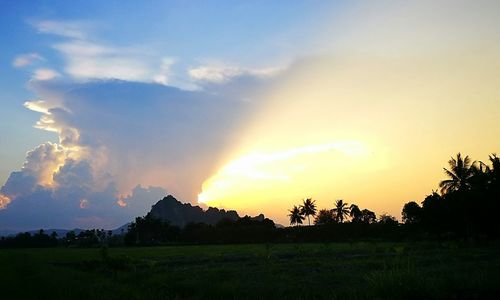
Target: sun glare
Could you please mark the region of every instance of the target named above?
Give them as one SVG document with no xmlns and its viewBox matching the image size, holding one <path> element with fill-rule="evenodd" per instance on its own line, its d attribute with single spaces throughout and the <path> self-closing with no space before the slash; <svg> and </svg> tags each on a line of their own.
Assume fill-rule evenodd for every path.
<svg viewBox="0 0 500 300">
<path fill-rule="evenodd" d="M 359 162 L 367 160 L 371 153 L 366 145 L 359 141 L 338 141 L 320 144 L 308 145 L 269 152 L 263 151 L 251 151 L 230 162 L 223 167 L 213 176 L 204 182 L 202 192 L 198 196 L 198 201 L 207 205 L 234 209 L 239 208 L 247 208 L 255 203 L 262 203 L 255 199 L 249 201 L 249 197 L 262 197 L 271 195 L 288 194 L 286 191 L 298 190 L 296 185 L 310 184 L 313 179 L 321 183 L 320 178 L 331 178 L 331 174 L 325 173 L 324 166 L 333 164 L 339 168 L 346 163 L 351 164 L 355 161 Z"/>
</svg>

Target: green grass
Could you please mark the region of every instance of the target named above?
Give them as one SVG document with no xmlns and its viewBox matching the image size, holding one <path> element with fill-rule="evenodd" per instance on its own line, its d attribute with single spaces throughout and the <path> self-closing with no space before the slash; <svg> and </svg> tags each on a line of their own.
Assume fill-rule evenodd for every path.
<svg viewBox="0 0 500 300">
<path fill-rule="evenodd" d="M 283 299 L 389 299 L 468 298 L 472 299 L 493 298 L 500 294 L 500 245 L 470 246 L 456 244 L 416 243 L 333 243 L 325 244 L 222 245 L 218 246 L 177 246 L 142 248 L 110 248 L 105 259 L 101 249 L 87 249 L 69 248 L 0 250 L 0 284 L 2 299 L 152 299 L 214 298 Z"/>
</svg>

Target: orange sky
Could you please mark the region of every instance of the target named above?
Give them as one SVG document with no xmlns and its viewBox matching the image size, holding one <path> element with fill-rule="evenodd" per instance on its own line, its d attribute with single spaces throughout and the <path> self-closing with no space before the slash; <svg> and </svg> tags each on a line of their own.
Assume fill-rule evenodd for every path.
<svg viewBox="0 0 500 300">
<path fill-rule="evenodd" d="M 351 20 L 343 21 L 348 34 L 339 34 L 337 30 L 326 30 L 330 35 L 321 43 L 324 47 L 320 54 L 304 58 L 289 67 L 284 78 L 264 96 L 266 104 L 242 133 L 242 143 L 234 147 L 233 153 L 214 175 L 206 180 L 199 198 L 203 202 L 252 214 L 263 212 L 280 223 L 287 224 L 286 211 L 306 197 L 313 197 L 320 208 L 330 208 L 337 198 L 380 213 L 387 212 L 400 218 L 402 204 L 414 200 L 419 202 L 435 188 L 444 176 L 442 170 L 450 157 L 460 151 L 478 160 L 487 161 L 488 154 L 500 150 L 500 50 L 498 36 L 491 33 L 491 19 L 481 19 L 472 12 L 467 19 L 466 9 L 459 14 L 442 15 L 427 12 L 428 4 L 414 7 L 404 7 L 383 18 L 384 14 L 374 16 L 366 13 L 366 9 L 352 12 L 353 17 L 367 16 L 363 24 L 355 24 Z"/>
</svg>

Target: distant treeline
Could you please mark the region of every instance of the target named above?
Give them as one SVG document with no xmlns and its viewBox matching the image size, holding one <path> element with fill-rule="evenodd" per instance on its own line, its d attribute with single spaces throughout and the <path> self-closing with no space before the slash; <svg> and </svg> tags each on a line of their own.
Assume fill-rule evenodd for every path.
<svg viewBox="0 0 500 300">
<path fill-rule="evenodd" d="M 377 217 L 374 212 L 340 200 L 335 201 L 334 208 L 317 210 L 315 201 L 310 198 L 304 200 L 301 205 L 293 207 L 289 212 L 290 224 L 296 226 L 277 228 L 272 220 L 266 218 L 262 220 L 249 217 L 240 218 L 236 220 L 224 219 L 213 225 L 202 223 L 190 223 L 181 228 L 155 217 L 150 213 L 143 217 L 138 217 L 129 226 L 125 234 L 113 235 L 112 231 L 96 230 L 86 230 L 79 233 L 69 232 L 62 238 L 53 233 L 49 236 L 41 230 L 37 234 L 21 233 L 13 237 L 1 237 L 0 247 L 14 247 L 89 246 L 106 245 L 110 246 L 129 245 L 191 244 L 196 243 L 259 243 L 288 242 L 325 242 L 363 240 L 453 239 L 491 239 L 500 237 L 500 227 L 496 222 L 496 216 L 500 211 L 500 158 L 493 154 L 489 157 L 491 163 L 472 162 L 468 156 L 463 157 L 460 153 L 449 161 L 449 168 L 444 170 L 448 178 L 440 182 L 440 193 L 434 191 L 422 201 L 421 205 L 413 201 L 405 204 L 402 210 L 402 225 L 394 217 L 386 214 Z M 307 218 L 309 226 L 299 226 Z"/>
<path fill-rule="evenodd" d="M 83 230 L 77 234 L 73 231 L 69 231 L 63 236 L 59 237 L 57 233 L 53 231 L 49 236 L 42 228 L 39 232 L 32 234 L 29 232 L 20 233 L 14 236 L 4 237 L 0 237 L 0 248 L 16 248 L 20 247 L 29 248 L 45 247 L 66 246 L 89 247 L 103 245 L 116 246 L 123 245 L 123 235 L 114 235 L 111 231 L 107 231 L 100 229 Z"/>
<path fill-rule="evenodd" d="M 201 223 L 195 224 L 189 224 L 181 229 L 147 216 L 135 222 L 137 230 L 132 227 L 125 237 L 125 244 L 130 245 L 146 245 L 170 243 L 200 243 L 204 244 L 247 243 L 271 243 L 348 241 L 354 239 L 386 239 L 397 240 L 405 237 L 404 230 L 398 226 L 398 221 L 380 222 L 371 224 L 363 223 L 331 223 L 319 226 L 305 226 L 276 228 L 274 222 L 268 219 L 261 221 L 255 220 L 245 217 L 236 221 L 224 220 L 214 225 L 209 225 Z M 151 226 L 158 228 L 157 230 L 146 230 Z M 152 232 L 158 233 L 152 236 Z M 163 225 L 163 230 L 159 229 Z"/>
</svg>

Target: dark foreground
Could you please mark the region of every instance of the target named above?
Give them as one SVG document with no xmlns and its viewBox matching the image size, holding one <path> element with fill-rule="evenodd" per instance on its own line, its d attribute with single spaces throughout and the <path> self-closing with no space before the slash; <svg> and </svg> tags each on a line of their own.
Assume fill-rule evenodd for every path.
<svg viewBox="0 0 500 300">
<path fill-rule="evenodd" d="M 311 299 L 326 298 L 385 299 L 389 298 L 406 299 L 438 298 L 461 299 L 500 299 L 500 244 L 474 245 L 450 242 L 442 243 L 401 243 L 355 242 L 357 243 L 242 245 L 200 246 L 180 246 L 137 248 L 86 249 L 70 248 L 22 249 L 0 250 L 0 277 L 1 299 L 23 299 L 27 298 L 46 299 L 142 299 L 224 298 Z"/>
</svg>

